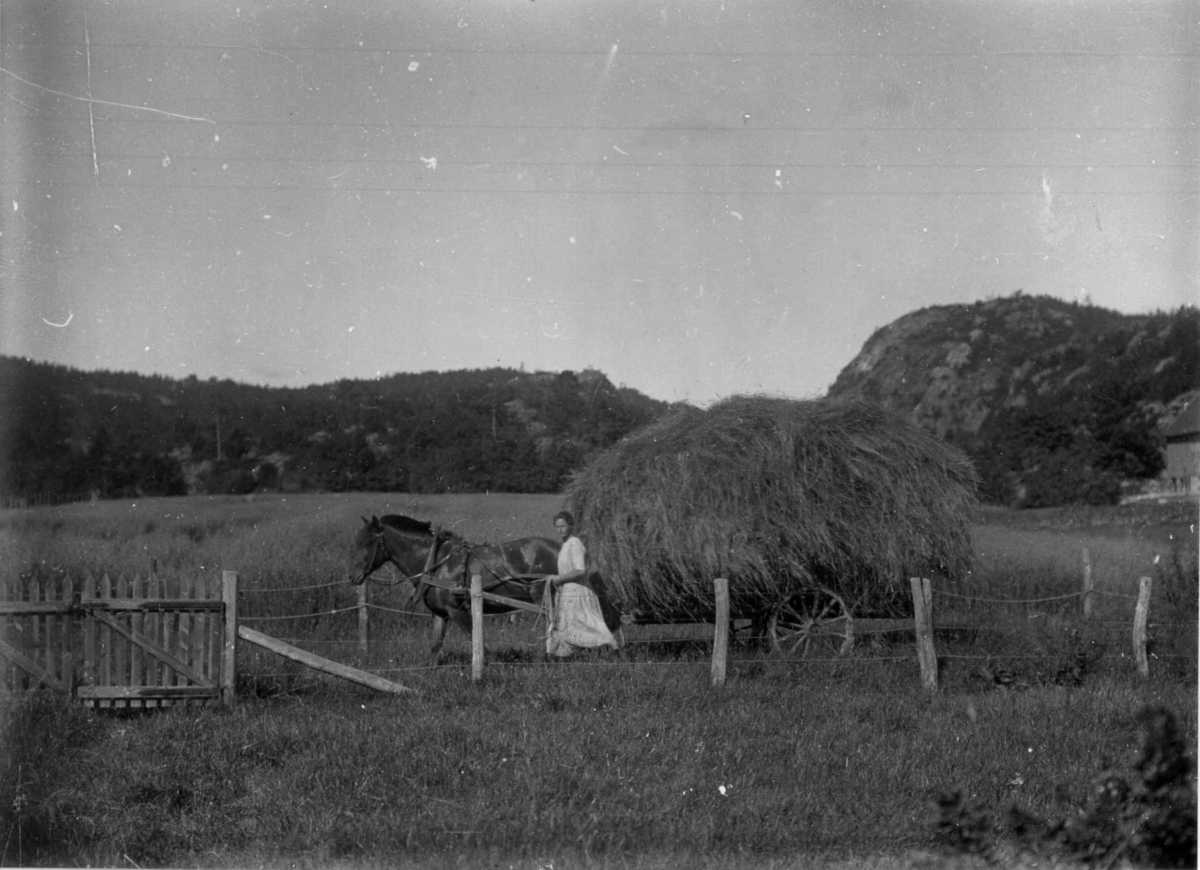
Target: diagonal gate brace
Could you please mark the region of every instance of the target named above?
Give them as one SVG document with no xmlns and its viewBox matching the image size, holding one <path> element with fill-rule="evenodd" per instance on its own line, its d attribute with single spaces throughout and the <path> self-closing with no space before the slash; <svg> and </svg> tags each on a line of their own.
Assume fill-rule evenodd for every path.
<svg viewBox="0 0 1200 870">
<path fill-rule="evenodd" d="M 415 693 L 416 690 L 387 680 L 374 674 L 326 659 L 250 628 L 239 625 L 237 631 L 240 638 L 319 671 L 381 691 L 398 694 L 405 693 Z"/>
</svg>

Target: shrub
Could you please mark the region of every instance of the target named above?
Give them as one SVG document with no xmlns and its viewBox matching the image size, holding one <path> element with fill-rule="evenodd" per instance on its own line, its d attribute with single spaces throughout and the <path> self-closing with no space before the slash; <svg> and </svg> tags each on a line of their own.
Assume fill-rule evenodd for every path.
<svg viewBox="0 0 1200 870">
<path fill-rule="evenodd" d="M 1157 867 L 1196 867 L 1196 762 L 1188 755 L 1172 712 L 1160 707 L 1145 707 L 1137 716 L 1141 731 L 1140 751 L 1128 771 L 1106 770 L 1095 778 L 1087 806 L 1060 819 L 1043 819 L 1014 807 L 1009 810 L 1004 827 L 1020 849 L 1048 857 L 1079 861 L 1090 865 L 1111 866 L 1118 862 Z M 967 802 L 959 791 L 949 791 L 935 797 L 934 841 L 944 850 L 960 854 L 998 854 L 1004 832 L 977 803 Z"/>
</svg>

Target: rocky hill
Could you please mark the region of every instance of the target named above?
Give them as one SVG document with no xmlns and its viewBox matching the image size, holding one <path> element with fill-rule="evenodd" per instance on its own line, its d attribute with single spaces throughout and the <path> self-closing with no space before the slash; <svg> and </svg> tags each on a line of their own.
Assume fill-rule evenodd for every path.
<svg viewBox="0 0 1200 870">
<path fill-rule="evenodd" d="M 984 497 L 992 501 L 1034 506 L 1079 502 L 1113 502 L 1123 490 L 1156 476 L 1161 468 L 1161 433 L 1200 385 L 1200 315 L 1195 308 L 1143 315 L 1127 315 L 1106 309 L 1020 294 L 966 305 L 938 306 L 912 312 L 876 332 L 838 377 L 828 394 L 857 397 L 880 403 L 969 451 L 983 478 Z"/>
</svg>

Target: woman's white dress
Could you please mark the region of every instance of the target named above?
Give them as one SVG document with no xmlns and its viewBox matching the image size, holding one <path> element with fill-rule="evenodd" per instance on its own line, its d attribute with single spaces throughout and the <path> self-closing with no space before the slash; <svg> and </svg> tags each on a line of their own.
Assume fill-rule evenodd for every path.
<svg viewBox="0 0 1200 870">
<path fill-rule="evenodd" d="M 567 582 L 555 590 L 552 616 L 547 636 L 547 653 L 562 657 L 569 656 L 579 648 L 594 648 L 604 646 L 617 649 L 619 645 L 605 623 L 598 596 L 590 587 L 579 583 Z M 571 536 L 563 544 L 558 557 L 558 574 L 565 574 L 577 570 L 586 570 L 585 547 L 578 537 Z"/>
</svg>

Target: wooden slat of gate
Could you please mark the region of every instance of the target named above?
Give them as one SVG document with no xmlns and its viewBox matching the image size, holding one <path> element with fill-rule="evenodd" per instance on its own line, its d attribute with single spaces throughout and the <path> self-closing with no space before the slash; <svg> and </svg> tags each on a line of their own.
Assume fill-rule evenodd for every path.
<svg viewBox="0 0 1200 870">
<path fill-rule="evenodd" d="M 191 649 L 191 625 L 193 614 L 187 610 L 183 610 L 177 617 L 177 640 L 176 655 L 183 661 L 191 665 L 190 653 Z M 180 581 L 177 597 L 182 600 L 192 599 L 194 595 L 194 588 L 192 583 L 185 581 Z M 176 671 L 174 684 L 177 686 L 186 685 L 187 681 Z"/>
<path fill-rule="evenodd" d="M 81 681 L 84 685 L 94 685 L 96 677 L 95 669 L 96 653 L 96 624 L 86 616 L 86 605 L 95 598 L 95 577 L 89 573 L 83 580 L 80 598 L 81 604 L 84 608 L 84 614 L 81 619 L 83 638 Z"/>
<path fill-rule="evenodd" d="M 143 629 L 139 635 L 160 644 L 164 613 L 156 606 L 139 611 L 143 619 Z M 160 687 L 165 668 L 156 656 L 144 653 L 145 661 L 143 685 L 149 689 Z M 162 586 L 165 580 L 152 571 L 143 581 L 143 601 L 156 601 L 162 598 Z"/>
<path fill-rule="evenodd" d="M 189 608 L 182 613 L 180 625 L 180 638 L 179 657 L 201 676 L 199 665 L 193 654 L 193 638 L 197 628 L 197 614 Z M 195 578 L 190 578 L 181 583 L 180 593 L 183 600 L 195 600 L 199 594 Z"/>
<path fill-rule="evenodd" d="M 15 641 L 24 636 L 25 627 L 15 615 L 5 620 L 4 638 Z M 14 689 L 21 690 L 27 687 L 27 681 L 22 668 L 10 659 L 9 678 Z M 17 588 L 13 590 L 14 600 L 25 600 L 25 588 Z"/>
<path fill-rule="evenodd" d="M 126 698 L 139 697 L 137 703 L 131 705 L 139 707 L 155 705 L 146 703 L 135 693 L 145 686 L 158 686 L 158 672 L 161 663 L 154 656 L 147 654 L 135 643 L 129 645 L 139 650 L 137 654 L 142 655 L 142 665 L 136 685 L 139 689 L 131 689 L 125 696 Z M 130 615 L 130 624 L 134 634 L 140 637 L 155 637 L 155 620 L 161 615 L 153 611 L 135 610 Z M 157 598 L 158 581 L 154 571 L 144 577 L 138 577 L 139 594 L 133 597 L 141 600 Z"/>
<path fill-rule="evenodd" d="M 112 649 L 114 641 L 111 630 L 107 625 L 100 623 L 97 638 L 97 685 L 108 687 L 114 685 L 113 674 Z M 100 583 L 99 598 L 104 599 L 111 599 L 113 595 L 112 582 L 108 575 L 104 574 L 101 579 Z M 108 707 L 111 702 L 102 702 L 101 706 Z"/>
<path fill-rule="evenodd" d="M 24 650 L 30 662 L 37 665 L 36 641 L 37 622 L 36 614 L 17 622 L 14 639 L 19 639 Z M 36 603 L 36 597 L 37 587 L 31 582 L 27 582 L 23 590 L 23 597 Z"/>
<path fill-rule="evenodd" d="M 18 678 L 20 672 L 11 661 L 4 659 L 0 661 L 0 687 L 10 691 L 16 691 L 19 687 Z M 14 616 L 6 611 L 0 617 L 0 639 L 8 638 L 13 630 L 16 621 Z M 16 599 L 16 590 L 7 584 L 0 584 L 0 602 L 7 603 Z"/>
<path fill-rule="evenodd" d="M 57 614 L 48 614 L 45 618 L 45 635 L 43 643 L 43 659 L 46 669 L 61 683 L 62 664 L 57 652 L 60 646 L 61 624 Z M 48 602 L 56 601 L 61 589 L 61 581 L 58 577 L 43 588 L 43 599 Z"/>
<path fill-rule="evenodd" d="M 190 667 L 203 677 L 201 662 L 195 654 L 195 643 L 199 633 L 198 613 L 189 610 L 185 614 L 186 629 L 181 633 L 186 637 L 181 638 L 181 650 L 180 657 L 188 663 Z M 181 586 L 181 594 L 195 601 L 201 597 L 201 589 L 197 578 L 191 578 Z"/>
<path fill-rule="evenodd" d="M 56 677 L 62 683 L 70 686 L 69 659 L 64 653 L 64 640 L 69 632 L 69 616 L 60 612 L 53 614 L 50 618 L 52 629 L 47 648 L 47 661 Z M 63 577 L 58 577 L 54 582 L 51 589 L 50 601 L 56 604 L 61 603 L 67 580 Z"/>
<path fill-rule="evenodd" d="M 221 665 L 224 652 L 224 613 L 213 613 L 209 618 L 209 624 L 206 632 L 208 647 L 207 651 L 208 665 L 208 677 L 219 684 L 221 680 Z M 223 601 L 223 589 L 221 583 L 214 577 L 209 583 L 209 594 L 211 599 Z"/>
<path fill-rule="evenodd" d="M 190 623 L 192 615 L 189 609 L 182 608 L 174 613 L 175 631 L 175 645 L 171 650 L 178 659 L 190 667 Z M 185 602 L 191 598 L 191 590 L 192 584 L 184 578 L 175 578 L 172 597 Z M 190 680 L 180 672 L 172 669 L 172 679 L 167 685 L 177 687 L 185 687 L 196 680 Z M 197 679 L 202 675 L 196 674 Z"/>
<path fill-rule="evenodd" d="M 212 611 L 205 611 L 197 615 L 197 630 L 194 643 L 193 659 L 198 670 L 209 680 L 215 684 L 219 683 L 217 672 L 211 671 L 210 664 L 211 627 L 213 616 Z M 197 577 L 199 597 L 207 601 L 211 598 L 212 585 L 207 578 Z"/>
<path fill-rule="evenodd" d="M 113 636 L 113 685 L 129 685 L 131 677 L 129 644 L 125 643 L 117 636 Z M 114 593 L 112 597 L 122 599 L 129 597 L 129 582 L 124 575 L 118 575 L 114 583 Z"/>
<path fill-rule="evenodd" d="M 146 614 L 144 635 L 162 647 L 162 638 L 163 612 L 157 608 Z M 162 685 L 162 662 L 152 656 L 146 660 L 146 685 Z M 162 577 L 152 576 L 146 582 L 146 599 L 162 599 L 162 584 L 167 581 Z"/>
<path fill-rule="evenodd" d="M 4 686 L 18 691 L 23 687 L 21 680 L 21 670 L 10 661 L 5 660 L 4 669 Z M 15 636 L 18 630 L 16 627 L 18 623 L 15 615 L 7 614 L 0 622 L 0 638 L 7 639 Z M 21 597 L 15 583 L 12 589 L 6 596 L 5 600 L 19 601 Z"/>
<path fill-rule="evenodd" d="M 179 644 L 182 622 L 179 610 L 172 610 L 167 612 L 170 629 L 169 644 L 163 648 L 179 659 Z M 181 677 L 179 671 L 169 668 L 164 675 L 163 687 L 174 687 L 180 685 L 186 685 L 187 681 Z M 168 580 L 167 593 L 168 598 L 178 600 L 183 596 L 183 586 L 177 577 L 173 577 Z"/>
<path fill-rule="evenodd" d="M 42 618 L 42 637 L 39 646 L 39 656 L 45 670 L 61 685 L 61 665 L 57 655 L 59 628 L 59 622 L 56 614 L 47 613 Z M 41 585 L 41 601 L 48 603 L 54 601 L 57 595 L 60 584 L 56 578 Z"/>
<path fill-rule="evenodd" d="M 28 641 L 28 648 L 33 661 L 45 672 L 43 643 L 44 633 L 44 617 L 36 612 L 27 622 L 27 629 L 25 633 Z M 44 584 L 37 583 L 30 581 L 27 598 L 36 603 L 41 603 Z"/>
<path fill-rule="evenodd" d="M 30 645 L 33 640 L 32 636 L 36 621 L 32 618 L 25 618 L 15 622 L 15 632 L 12 639 L 20 641 L 22 650 L 24 649 L 28 657 L 28 661 L 36 665 L 36 654 L 30 649 Z M 28 602 L 34 593 L 34 586 L 30 583 L 23 583 L 22 596 Z M 27 678 L 22 681 L 22 687 L 28 688 L 29 684 Z"/>
<path fill-rule="evenodd" d="M 208 669 L 208 659 L 206 642 L 208 633 L 208 613 L 202 612 L 194 615 L 195 629 L 193 633 L 191 659 L 194 668 L 200 672 L 206 679 L 213 679 Z M 203 576 L 195 579 L 196 598 L 203 600 L 208 600 L 208 584 Z"/>
<path fill-rule="evenodd" d="M 169 613 L 172 629 L 172 645 L 166 648 L 181 661 L 186 661 L 186 655 L 180 656 L 183 632 L 186 618 L 179 610 L 174 610 Z M 170 598 L 179 600 L 185 597 L 187 584 L 180 582 L 180 578 L 172 578 L 168 585 Z M 177 670 L 171 670 L 168 675 L 165 686 L 172 686 L 186 685 L 187 681 Z"/>
<path fill-rule="evenodd" d="M 180 620 L 179 610 L 173 609 L 165 612 L 168 628 L 168 632 L 164 648 L 174 656 L 178 657 L 178 644 Z M 178 600 L 181 596 L 179 577 L 170 577 L 167 581 L 163 597 Z M 166 667 L 161 685 L 165 687 L 173 687 L 179 684 L 180 676 L 176 670 Z M 182 684 L 187 684 L 185 679 Z"/>
<path fill-rule="evenodd" d="M 62 678 L 67 685 L 73 687 L 77 684 L 78 678 L 79 659 L 76 638 L 76 616 L 68 612 L 61 616 L 63 631 L 61 642 L 61 658 L 63 662 Z M 64 581 L 62 589 L 62 600 L 66 603 L 73 603 L 75 596 L 75 580 L 68 576 Z"/>
<path fill-rule="evenodd" d="M 165 650 L 171 650 L 173 639 L 173 618 L 170 612 L 163 610 L 159 616 L 159 633 L 158 642 L 160 647 Z M 162 686 L 171 685 L 172 675 L 170 668 L 164 663 L 159 660 L 158 677 L 155 683 L 156 686 Z M 157 596 L 160 600 L 170 598 L 173 584 L 173 578 L 160 578 L 158 583 Z"/>
<path fill-rule="evenodd" d="M 131 664 L 129 686 L 134 687 L 147 685 L 146 671 L 147 665 L 146 656 L 140 646 L 134 645 L 130 652 Z M 141 575 L 136 575 L 133 580 L 130 591 L 131 598 L 138 599 L 144 597 L 145 580 Z M 142 611 L 134 611 L 130 616 L 130 622 L 133 633 L 140 635 L 144 632 L 144 617 Z"/>
<path fill-rule="evenodd" d="M 159 646 L 165 648 L 163 641 L 168 613 L 156 608 L 152 616 L 147 617 L 151 624 L 150 629 L 145 636 Z M 146 683 L 148 687 L 158 688 L 162 687 L 170 672 L 169 668 L 155 656 L 151 656 L 147 659 L 153 666 L 152 672 L 148 673 Z M 160 600 L 166 597 L 165 590 L 166 578 L 153 576 L 147 582 L 147 598 Z M 157 706 L 157 701 L 155 701 L 148 706 Z"/>
</svg>

